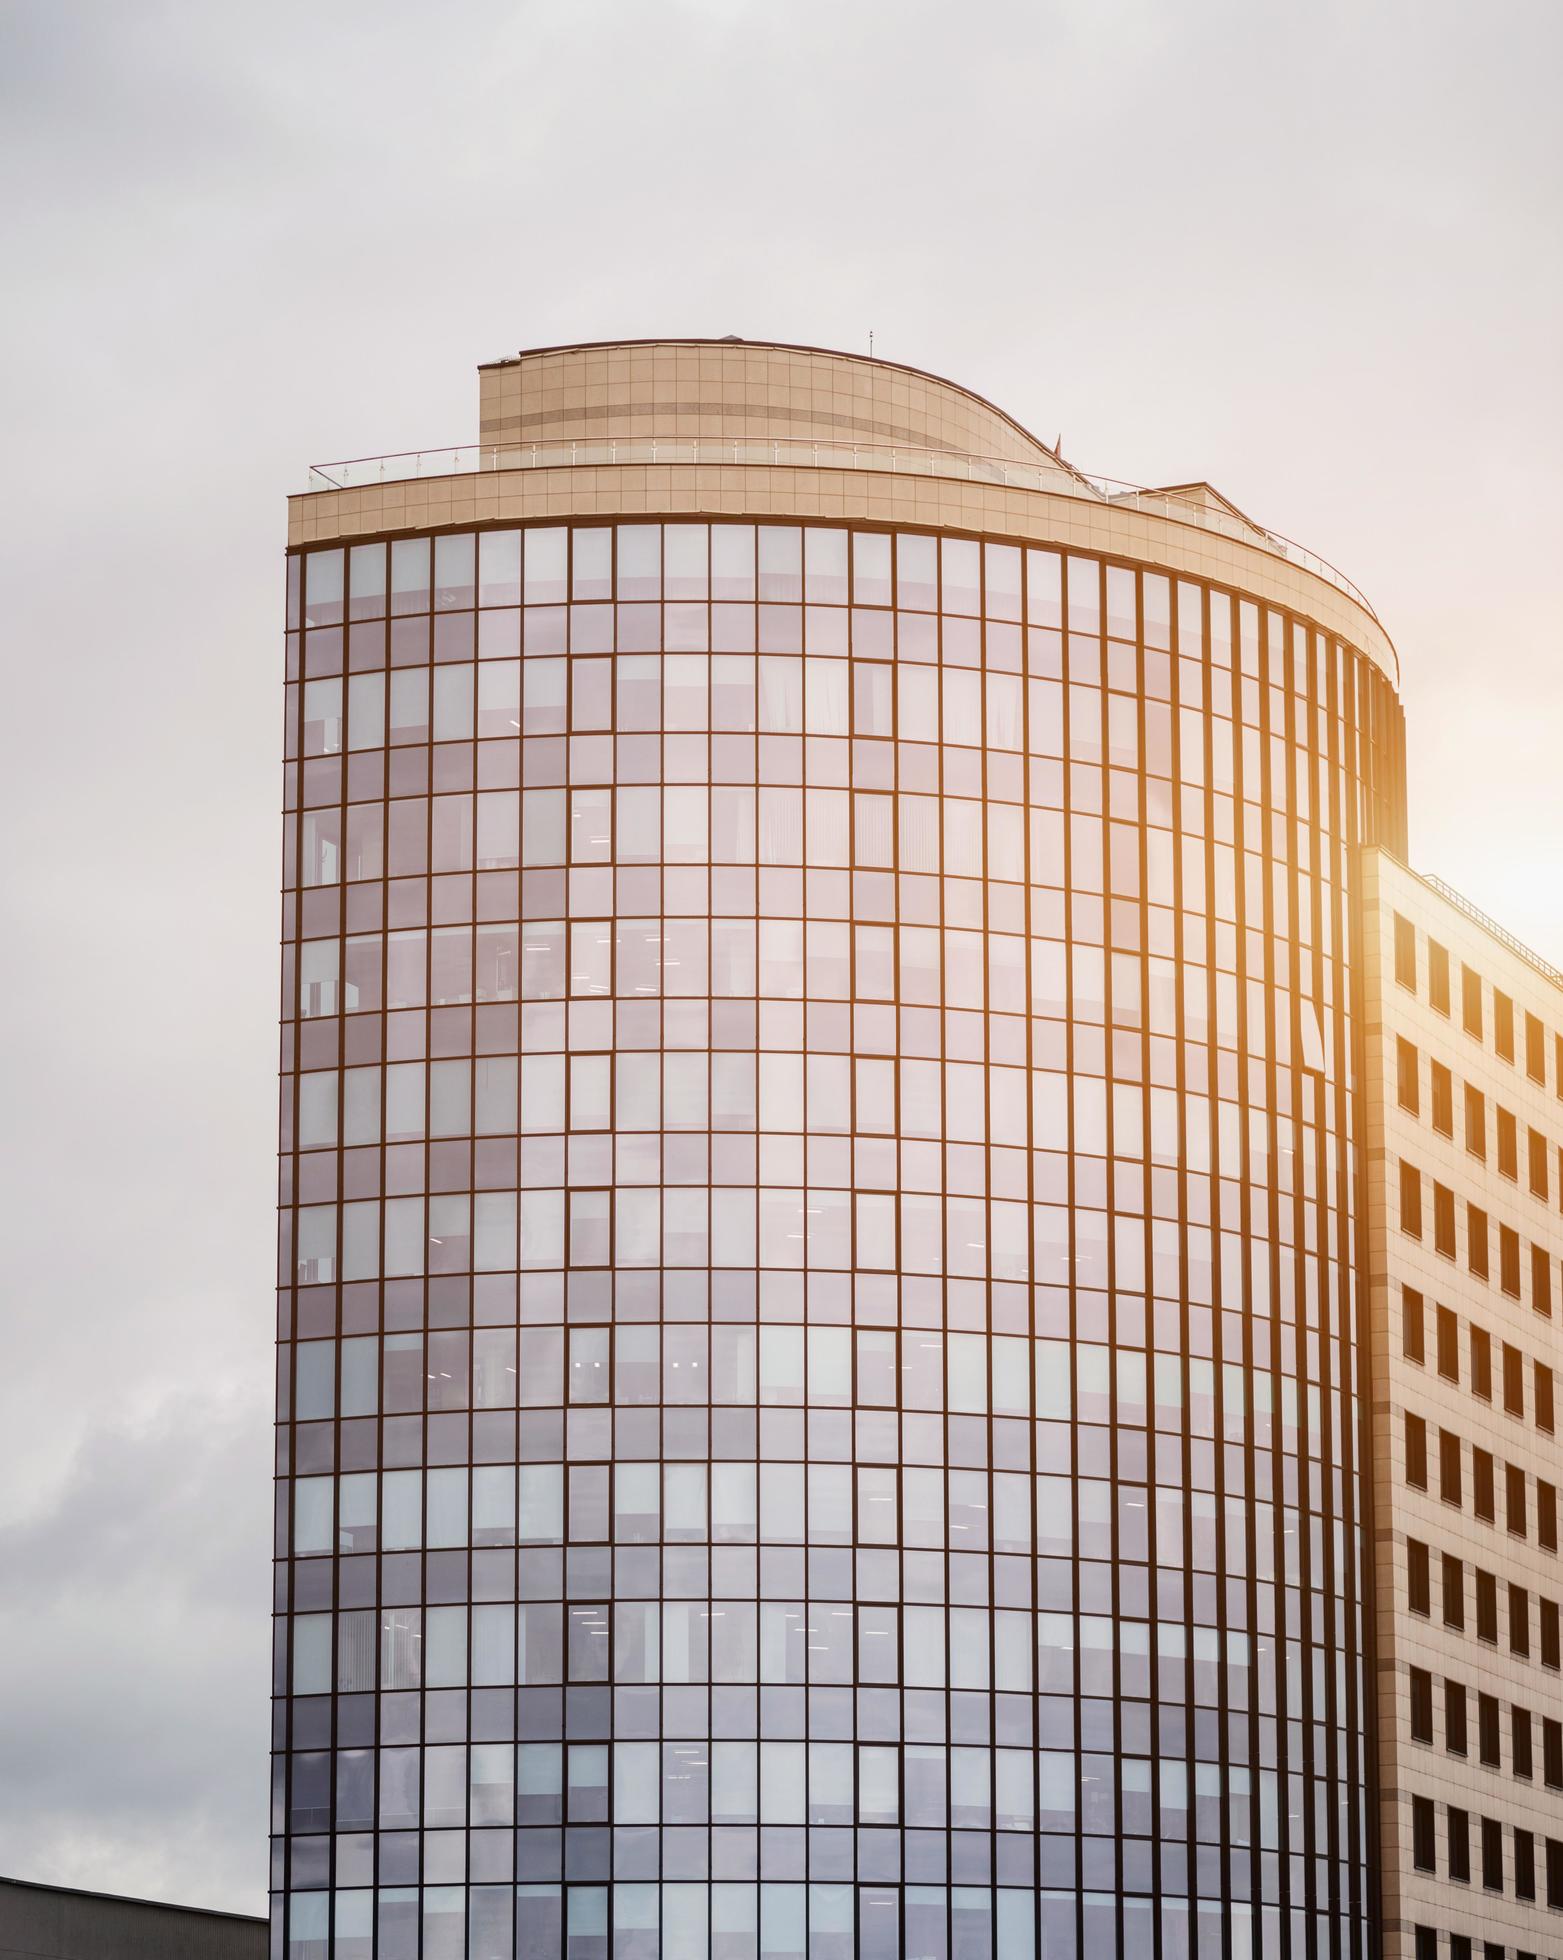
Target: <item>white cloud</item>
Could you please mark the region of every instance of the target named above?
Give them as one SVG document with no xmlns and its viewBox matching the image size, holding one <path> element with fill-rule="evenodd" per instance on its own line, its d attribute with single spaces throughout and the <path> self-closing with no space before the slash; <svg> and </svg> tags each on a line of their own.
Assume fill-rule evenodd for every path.
<svg viewBox="0 0 1563 1960">
<path fill-rule="evenodd" d="M 6 1654 L 6 1689 L 0 1703 L 0 1830 L 8 1872 L 40 1880 L 239 1910 L 264 1911 L 267 1763 L 263 1720 L 269 1677 L 269 1595 L 261 1548 L 268 1522 L 265 1385 L 251 1383 L 241 1395 L 191 1381 L 135 1423 L 108 1421 L 85 1436 L 55 1487 L 29 1518 L 0 1529 L 0 1650 Z"/>
</svg>

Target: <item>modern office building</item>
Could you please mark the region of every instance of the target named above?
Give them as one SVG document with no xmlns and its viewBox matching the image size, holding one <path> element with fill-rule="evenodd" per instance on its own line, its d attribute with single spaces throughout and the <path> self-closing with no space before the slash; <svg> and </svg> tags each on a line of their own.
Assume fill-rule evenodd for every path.
<svg viewBox="0 0 1563 1960">
<path fill-rule="evenodd" d="M 274 1857 L 277 1960 L 780 1960 L 1369 1955 L 1377 1904 L 1367 1413 L 1360 1016 L 1353 994 L 1362 845 L 1404 854 L 1403 743 L 1393 647 L 1356 588 L 1198 482 L 1143 492 L 1089 478 L 966 389 L 883 361 L 729 339 L 546 349 L 482 369 L 479 446 L 319 470 L 289 513 Z M 1507 1831 L 1535 1815 L 1520 1785 L 1493 1807 Z M 1495 1454 L 1518 1464 L 1537 1439 L 1530 1415 Z M 1426 1129 L 1411 1156 L 1430 1181 L 1446 1153 Z"/>
<path fill-rule="evenodd" d="M 1563 979 L 1451 893 L 1376 850 L 1363 858 L 1364 1094 L 1373 1394 L 1371 1457 L 1375 1551 L 1384 1951 L 1387 1960 L 1511 1960 L 1563 1953 L 1563 1687 L 1560 1683 L 1559 1485 L 1563 1467 L 1556 1431 L 1563 1184 Z"/>
</svg>

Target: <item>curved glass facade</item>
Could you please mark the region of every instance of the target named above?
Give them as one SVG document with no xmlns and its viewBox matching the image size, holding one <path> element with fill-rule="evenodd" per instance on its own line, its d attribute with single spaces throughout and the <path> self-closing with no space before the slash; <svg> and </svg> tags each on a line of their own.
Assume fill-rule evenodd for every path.
<svg viewBox="0 0 1563 1960">
<path fill-rule="evenodd" d="M 1115 561 L 964 536 L 798 524 L 668 520 L 445 532 L 312 550 L 290 557 L 273 1865 L 278 1953 L 292 1960 L 765 1960 L 1365 1953 L 1369 1862 L 1356 1303 L 1351 847 L 1401 829 L 1401 713 L 1383 676 L 1349 647 L 1243 594 Z"/>
</svg>

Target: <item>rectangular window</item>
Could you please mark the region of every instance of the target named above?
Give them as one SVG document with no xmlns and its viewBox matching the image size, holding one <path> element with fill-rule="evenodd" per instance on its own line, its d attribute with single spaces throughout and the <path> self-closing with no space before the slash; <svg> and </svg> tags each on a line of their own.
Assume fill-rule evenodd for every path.
<svg viewBox="0 0 1563 1960">
<path fill-rule="evenodd" d="M 1521 1243 L 1517 1232 L 1505 1225 L 1499 1225 L 1500 1285 L 1503 1291 L 1515 1300 L 1521 1298 Z"/>
<path fill-rule="evenodd" d="M 1436 1310 L 1437 1365 L 1439 1374 L 1455 1383 L 1460 1379 L 1459 1360 L 1458 1316 L 1449 1308 L 1439 1305 Z"/>
<path fill-rule="evenodd" d="M 1471 1483 L 1475 1513 L 1490 1524 L 1498 1514 L 1492 1479 L 1492 1450 L 1480 1450 L 1474 1444 L 1471 1448 Z"/>
<path fill-rule="evenodd" d="M 1433 1702 L 1431 1673 L 1424 1669 L 1411 1666 L 1409 1674 L 1410 1730 L 1412 1741 L 1431 1744 L 1433 1739 Z"/>
<path fill-rule="evenodd" d="M 1413 1862 L 1416 1869 L 1427 1872 L 1436 1872 L 1435 1829 L 1434 1805 L 1430 1798 L 1412 1797 L 1412 1822 Z"/>
<path fill-rule="evenodd" d="M 1445 1625 L 1463 1631 L 1465 1623 L 1464 1566 L 1460 1559 L 1446 1553 L 1441 1555 L 1443 1617 Z"/>
<path fill-rule="evenodd" d="M 1563 1787 L 1563 1720 L 1550 1717 L 1543 1717 L 1543 1780 L 1549 1788 L 1558 1789 Z"/>
<path fill-rule="evenodd" d="M 1419 1072 L 1418 1051 L 1413 1044 L 1396 1036 L 1397 1096 L 1400 1106 L 1413 1114 L 1419 1114 Z"/>
<path fill-rule="evenodd" d="M 1499 1820 L 1483 1818 L 1481 1822 L 1482 1882 L 1485 1889 L 1501 1893 L 1504 1887 L 1502 1825 Z"/>
<path fill-rule="evenodd" d="M 1395 978 L 1398 984 L 1414 992 L 1416 988 L 1416 931 L 1412 922 L 1395 912 L 1393 919 Z"/>
<path fill-rule="evenodd" d="M 1554 1484 L 1538 1478 L 1537 1491 L 1538 1540 L 1543 1549 L 1553 1552 L 1558 1550 L 1557 1493 Z"/>
<path fill-rule="evenodd" d="M 1557 1602 L 1544 1598 L 1538 1600 L 1539 1640 L 1540 1659 L 1543 1666 L 1557 1671 L 1563 1663 L 1563 1634 L 1560 1630 L 1560 1614 Z"/>
<path fill-rule="evenodd" d="M 1418 1925 L 1415 1929 L 1414 1940 L 1414 1960 L 1439 1960 L 1438 1945 L 1439 1936 L 1436 1929 Z"/>
<path fill-rule="evenodd" d="M 1522 1538 L 1527 1535 L 1528 1528 L 1525 1473 L 1520 1466 L 1505 1464 L 1506 1513 L 1506 1525 L 1510 1534 Z"/>
<path fill-rule="evenodd" d="M 1450 958 L 1446 948 L 1429 938 L 1428 945 L 1429 1001 L 1435 1011 L 1448 1015 L 1451 1010 L 1450 971 Z"/>
<path fill-rule="evenodd" d="M 1446 1680 L 1444 1686 L 1446 1750 L 1462 1756 L 1468 1752 L 1466 1689 L 1460 1684 Z"/>
<path fill-rule="evenodd" d="M 1461 971 L 1462 1023 L 1466 1032 L 1480 1039 L 1483 1031 L 1482 1002 L 1482 980 L 1478 972 L 1462 962 Z"/>
<path fill-rule="evenodd" d="M 1515 1115 L 1500 1104 L 1495 1107 L 1495 1122 L 1497 1142 L 1497 1161 L 1500 1174 L 1518 1180 L 1518 1125 Z"/>
<path fill-rule="evenodd" d="M 1504 1407 L 1507 1412 L 1523 1419 L 1524 1413 L 1524 1358 L 1517 1348 L 1506 1342 L 1502 1345 L 1502 1370 Z"/>
<path fill-rule="evenodd" d="M 1407 1578 L 1409 1611 L 1423 1615 L 1430 1615 L 1430 1564 L 1428 1547 L 1424 1542 L 1407 1538 Z"/>
<path fill-rule="evenodd" d="M 1400 1165 L 1400 1226 L 1403 1231 L 1419 1239 L 1422 1235 L 1421 1192 L 1420 1172 L 1402 1159 Z"/>
<path fill-rule="evenodd" d="M 1515 1058 L 1515 1024 L 1513 999 L 1494 987 L 1493 997 L 1495 1044 L 1498 1053 L 1501 1058 L 1512 1063 Z"/>
<path fill-rule="evenodd" d="M 1490 1401 L 1492 1397 L 1492 1353 L 1490 1335 L 1473 1325 L 1470 1330 L 1471 1358 L 1471 1382 L 1472 1392 L 1479 1397 Z"/>
<path fill-rule="evenodd" d="M 1501 1767 L 1501 1750 L 1500 1729 L 1501 1707 L 1496 1696 L 1481 1692 L 1478 1696 L 1478 1755 L 1482 1764 L 1489 1767 Z"/>
<path fill-rule="evenodd" d="M 1535 1840 L 1532 1832 L 1516 1827 L 1514 1831 L 1514 1872 L 1516 1897 L 1525 1901 L 1534 1901 L 1536 1895 Z"/>
<path fill-rule="evenodd" d="M 1402 1287 L 1402 1324 L 1403 1354 L 1408 1359 L 1422 1364 L 1425 1359 L 1424 1300 L 1421 1292 L 1409 1287 Z"/>
<path fill-rule="evenodd" d="M 1480 1091 L 1467 1082 L 1464 1086 L 1465 1125 L 1465 1144 L 1468 1152 L 1485 1161 L 1487 1153 L 1486 1114 L 1485 1096 Z"/>
<path fill-rule="evenodd" d="M 1533 1311 L 1550 1318 L 1552 1310 L 1551 1275 L 1551 1263 L 1550 1256 L 1544 1247 L 1533 1244 L 1531 1248 L 1532 1303 Z"/>
<path fill-rule="evenodd" d="M 1526 1064 L 1527 1073 L 1531 1079 L 1545 1085 L 1545 1034 L 1543 1025 L 1539 1018 L 1527 1011 L 1524 1016 Z"/>
<path fill-rule="evenodd" d="M 1431 1120 L 1435 1129 L 1447 1136 L 1453 1136 L 1453 1078 L 1450 1070 L 1435 1060 L 1430 1062 Z"/>
<path fill-rule="evenodd" d="M 1510 1648 L 1511 1652 L 1527 1659 L 1530 1653 L 1530 1611 L 1529 1593 L 1525 1587 L 1510 1583 L 1508 1589 Z"/>
<path fill-rule="evenodd" d="M 1494 1458 L 1489 1451 L 1473 1446 L 1473 1508 L 1477 1517 L 1488 1522 L 1495 1521 L 1495 1471 Z"/>
<path fill-rule="evenodd" d="M 1475 1568 L 1476 1614 L 1476 1630 L 1478 1639 L 1496 1644 L 1498 1636 L 1497 1584 L 1494 1575 L 1479 1568 Z"/>
<path fill-rule="evenodd" d="M 1488 1215 L 1481 1207 L 1467 1204 L 1468 1260 L 1470 1270 L 1474 1275 L 1486 1279 L 1489 1275 Z"/>
<path fill-rule="evenodd" d="M 1405 1418 L 1406 1475 L 1408 1484 L 1417 1489 L 1427 1489 L 1427 1429 L 1424 1419 L 1407 1411 Z"/>
<path fill-rule="evenodd" d="M 1455 1432 L 1439 1428 L 1439 1464 L 1440 1496 L 1443 1501 L 1457 1507 L 1463 1505 L 1462 1466 L 1462 1447 L 1460 1437 Z"/>
<path fill-rule="evenodd" d="M 1554 1389 L 1554 1375 L 1550 1366 L 1537 1361 L 1534 1365 L 1534 1389 L 1535 1421 L 1538 1428 L 1545 1433 L 1553 1434 L 1555 1424 Z"/>
<path fill-rule="evenodd" d="M 1455 1199 L 1453 1191 L 1434 1181 L 1434 1249 L 1452 1260 L 1456 1256 Z"/>
<path fill-rule="evenodd" d="M 1549 1838 L 1546 1843 L 1546 1871 L 1547 1905 L 1553 1910 L 1563 1910 L 1563 1840 Z"/>
<path fill-rule="evenodd" d="M 1449 1877 L 1456 1882 L 1470 1883 L 1470 1851 L 1469 1814 L 1465 1810 L 1450 1806 L 1447 1813 Z"/>
<path fill-rule="evenodd" d="M 1525 1780 L 1532 1780 L 1534 1776 L 1532 1723 L 1529 1711 L 1517 1706 L 1511 1706 L 1511 1772 L 1515 1777 Z"/>
<path fill-rule="evenodd" d="M 1527 1159 L 1528 1175 L 1531 1192 L 1545 1201 L 1549 1198 L 1549 1156 L 1548 1141 L 1545 1135 L 1534 1128 L 1527 1126 Z"/>
</svg>

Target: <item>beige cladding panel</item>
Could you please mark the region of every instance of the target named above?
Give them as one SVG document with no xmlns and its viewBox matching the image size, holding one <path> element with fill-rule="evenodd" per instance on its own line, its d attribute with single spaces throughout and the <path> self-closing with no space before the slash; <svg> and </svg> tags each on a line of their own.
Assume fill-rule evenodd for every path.
<svg viewBox="0 0 1563 1960">
<path fill-rule="evenodd" d="M 1563 1133 L 1557 1041 L 1563 1034 L 1563 991 L 1392 857 L 1370 850 L 1361 857 L 1364 1076 L 1363 1123 L 1370 1272 L 1366 1327 L 1371 1353 L 1378 1674 L 1378 1743 L 1386 1960 L 1414 1960 L 1416 1925 L 1492 1940 L 1508 1952 L 1545 1951 L 1554 1920 L 1542 1905 L 1515 1897 L 1512 1831 L 1530 1829 L 1539 1847 L 1562 1834 L 1563 1802 L 1540 1778 L 1513 1775 L 1509 1710 L 1521 1707 L 1537 1721 L 1562 1705 L 1556 1672 L 1541 1666 L 1536 1626 L 1520 1655 L 1510 1639 L 1508 1586 L 1524 1587 L 1529 1622 L 1540 1600 L 1563 1596 L 1563 1564 L 1530 1533 L 1522 1539 L 1438 1491 L 1438 1431 L 1459 1436 L 1465 1475 L 1473 1473 L 1473 1447 L 1523 1470 L 1532 1493 L 1537 1477 L 1563 1483 L 1563 1450 L 1534 1420 L 1531 1367 L 1538 1360 L 1563 1379 L 1563 1322 L 1470 1273 L 1464 1208 L 1471 1200 L 1545 1251 L 1556 1274 L 1563 1248 L 1558 1190 L 1543 1198 L 1468 1152 L 1465 1137 L 1439 1135 L 1430 1121 L 1428 1059 L 1450 1068 L 1461 1131 L 1461 1084 L 1468 1082 L 1546 1137 L 1553 1177 Z M 1399 1228 L 1398 1167 L 1402 1158 L 1456 1193 L 1457 1258 Z M 1448 1816 L 1450 1806 L 1505 1828 L 1506 1887 L 1503 1893 L 1483 1892 L 1477 1846 L 1472 1884 L 1450 1882 Z M 1487 1331 L 1498 1367 L 1501 1343 L 1510 1342 L 1526 1359 L 1527 1416 L 1509 1414 L 1501 1399 L 1474 1395 L 1469 1374 L 1470 1328 Z M 1463 1685 L 1474 1738 L 1477 1693 L 1495 1695 L 1501 1706 L 1500 1767 L 1448 1749 L 1442 1683 Z M 1547 1042 L 1542 1083 L 1494 1052 L 1491 1019 L 1494 986 L 1542 1022 Z M 1470 1595 L 1463 1630 L 1444 1624 L 1441 1559 L 1460 1559 L 1467 1590 L 1477 1569 L 1498 1579 L 1499 1640 L 1478 1641 Z M 1431 1875 L 1412 1868 L 1412 1798 L 1434 1802 L 1438 1871 Z M 1406 1569 L 1408 1537 L 1431 1548 L 1432 1613 L 1410 1613 Z M 1438 1013 L 1429 1004 L 1426 963 L 1429 938 L 1446 947 L 1453 965 L 1453 1015 Z M 1406 1413 L 1428 1424 L 1432 1487 L 1423 1491 L 1406 1482 Z M 1410 1673 L 1424 1669 L 1434 1682 L 1432 1743 L 1410 1737 Z M 1486 1026 L 1480 1039 L 1461 1027 L 1459 987 L 1462 962 L 1482 975 Z M 1452 1309 L 1459 1321 L 1459 1379 L 1438 1372 L 1433 1316 L 1437 1307 Z M 1394 979 L 1394 915 L 1416 928 L 1419 972 L 1415 992 Z M 1400 1107 L 1396 1073 L 1396 1037 L 1409 1039 L 1419 1054 L 1420 1110 Z M 1406 1355 L 1404 1289 L 1410 1286 L 1425 1299 L 1427 1359 L 1419 1364 Z"/>
<path fill-rule="evenodd" d="M 834 352 L 756 342 L 662 341 L 543 349 L 480 369 L 480 442 L 510 444 L 625 437 L 702 438 L 790 438 L 887 443 L 1036 462 L 1052 461 L 1047 451 L 1007 416 L 957 385 L 909 368 Z"/>
<path fill-rule="evenodd" d="M 1397 656 L 1379 623 L 1339 588 L 1273 552 L 1172 519 L 1082 498 L 957 479 L 793 466 L 635 464 L 483 471 L 298 495 L 289 499 L 289 545 L 296 547 L 451 526 L 646 515 L 774 517 L 970 531 L 1103 554 L 1218 583 L 1292 611 L 1357 647 L 1395 682 Z"/>
</svg>

